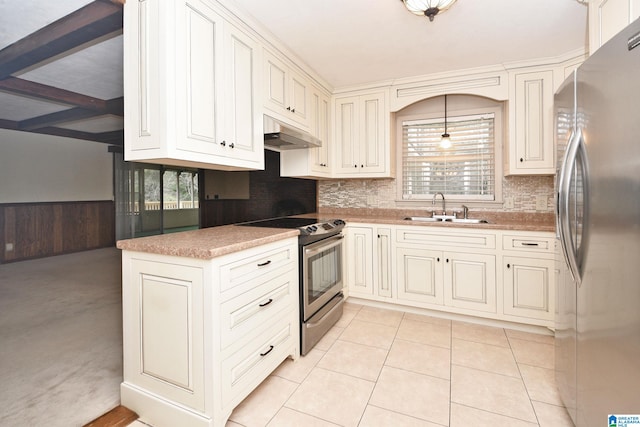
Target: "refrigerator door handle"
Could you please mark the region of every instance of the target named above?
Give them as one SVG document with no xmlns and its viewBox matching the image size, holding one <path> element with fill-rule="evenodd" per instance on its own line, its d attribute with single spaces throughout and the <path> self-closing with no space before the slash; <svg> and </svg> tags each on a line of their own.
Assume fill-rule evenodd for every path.
<svg viewBox="0 0 640 427">
<path fill-rule="evenodd" d="M 576 248 L 571 235 L 570 227 L 569 208 L 571 181 L 571 177 L 575 169 L 578 152 L 583 140 L 582 130 L 578 128 L 571 133 L 559 175 L 557 216 L 558 220 L 558 228 L 563 255 L 567 263 L 571 275 L 578 286 L 581 284 L 581 277 L 578 265 L 577 254 Z"/>
</svg>

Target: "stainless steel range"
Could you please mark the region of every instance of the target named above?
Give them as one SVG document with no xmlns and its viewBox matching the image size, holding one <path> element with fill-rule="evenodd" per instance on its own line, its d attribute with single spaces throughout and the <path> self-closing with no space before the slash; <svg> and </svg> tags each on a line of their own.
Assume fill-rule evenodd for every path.
<svg viewBox="0 0 640 427">
<path fill-rule="evenodd" d="M 299 284 L 300 288 L 301 354 L 306 355 L 322 337 L 342 316 L 344 297 L 342 293 L 343 284 L 342 277 L 342 265 L 343 237 L 342 230 L 346 223 L 341 219 L 320 220 L 313 218 L 283 217 L 246 223 L 239 225 L 263 227 L 295 229 L 300 230 L 299 245 Z"/>
</svg>

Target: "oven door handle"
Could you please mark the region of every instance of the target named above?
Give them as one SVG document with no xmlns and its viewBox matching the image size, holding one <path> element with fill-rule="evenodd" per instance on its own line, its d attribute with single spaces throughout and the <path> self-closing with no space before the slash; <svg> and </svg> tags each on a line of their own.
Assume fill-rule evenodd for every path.
<svg viewBox="0 0 640 427">
<path fill-rule="evenodd" d="M 344 239 L 344 235 L 341 234 L 334 236 L 315 243 L 306 247 L 304 253 L 305 257 L 308 258 L 339 245 L 342 243 L 342 239 Z"/>
</svg>

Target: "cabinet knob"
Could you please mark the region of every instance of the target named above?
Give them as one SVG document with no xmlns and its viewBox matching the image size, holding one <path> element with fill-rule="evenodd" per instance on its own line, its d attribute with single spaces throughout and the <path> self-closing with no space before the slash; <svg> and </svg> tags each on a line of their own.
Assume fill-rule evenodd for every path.
<svg viewBox="0 0 640 427">
<path fill-rule="evenodd" d="M 507 264 L 507 268 L 510 269 L 511 265 L 510 267 L 510 264 Z"/>
<path fill-rule="evenodd" d="M 292 108 L 291 111 L 293 113 L 295 113 L 295 108 Z"/>
<path fill-rule="evenodd" d="M 229 144 L 230 149 L 231 148 L 234 148 L 235 144 L 234 146 L 234 143 L 233 143 Z"/>
<path fill-rule="evenodd" d="M 449 263 L 449 259 L 447 257 L 446 262 Z"/>
<path fill-rule="evenodd" d="M 522 162 L 524 161 L 523 158 L 520 158 L 519 161 Z"/>
<path fill-rule="evenodd" d="M 440 262 L 440 258 L 438 256 L 437 258 L 437 262 Z"/>
<path fill-rule="evenodd" d="M 358 164 L 354 165 L 355 168 L 359 167 L 356 165 Z"/>
<path fill-rule="evenodd" d="M 291 107 L 290 106 L 286 108 L 288 109 L 286 110 L 291 111 Z"/>
<path fill-rule="evenodd" d="M 365 166 L 363 165 L 359 166 L 362 168 Z"/>
<path fill-rule="evenodd" d="M 224 147 L 225 145 L 226 147 L 226 141 L 223 140 L 220 144 L 220 145 Z"/>
</svg>

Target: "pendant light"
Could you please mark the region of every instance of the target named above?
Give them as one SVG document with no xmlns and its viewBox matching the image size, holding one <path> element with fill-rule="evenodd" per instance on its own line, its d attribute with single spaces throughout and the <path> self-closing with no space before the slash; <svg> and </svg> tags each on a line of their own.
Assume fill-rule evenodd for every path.
<svg viewBox="0 0 640 427">
<path fill-rule="evenodd" d="M 444 97 L 445 111 L 444 122 L 445 126 L 445 130 L 441 137 L 440 146 L 441 148 L 446 149 L 450 148 L 452 144 L 451 139 L 450 141 L 450 136 L 447 131 L 447 96 L 445 93 Z"/>
<path fill-rule="evenodd" d="M 445 11 L 454 4 L 456 0 L 402 0 L 405 6 L 410 12 L 420 16 L 427 16 L 430 21 L 434 21 L 434 16 Z"/>
</svg>

